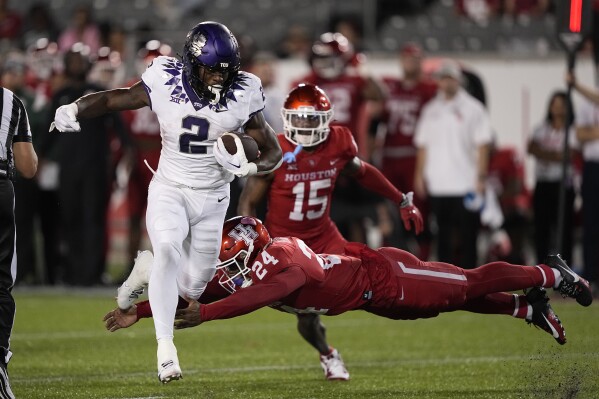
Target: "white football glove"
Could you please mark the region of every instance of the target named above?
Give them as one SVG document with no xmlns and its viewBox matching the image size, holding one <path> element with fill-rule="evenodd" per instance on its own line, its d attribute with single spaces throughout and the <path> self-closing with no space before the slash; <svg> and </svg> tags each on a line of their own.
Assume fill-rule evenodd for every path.
<svg viewBox="0 0 599 399">
<path fill-rule="evenodd" d="M 76 103 L 72 103 L 65 105 L 61 106 L 56 110 L 54 123 L 53 121 L 50 126 L 50 132 L 56 127 L 57 130 L 61 132 L 67 132 L 80 131 L 81 129 L 79 122 L 77 121 L 78 107 Z"/>
<path fill-rule="evenodd" d="M 257 172 L 257 165 L 252 162 L 248 162 L 241 140 L 236 134 L 228 133 L 224 134 L 233 136 L 237 149 L 236 154 L 232 155 L 228 153 L 221 138 L 219 137 L 213 146 L 213 153 L 217 162 L 224 168 L 231 173 L 239 177 L 244 177 L 256 174 Z"/>
</svg>

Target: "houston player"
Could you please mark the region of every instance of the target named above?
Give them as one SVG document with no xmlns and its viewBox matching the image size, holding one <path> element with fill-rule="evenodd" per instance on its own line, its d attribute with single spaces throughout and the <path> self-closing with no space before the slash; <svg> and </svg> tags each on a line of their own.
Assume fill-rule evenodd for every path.
<svg viewBox="0 0 599 399">
<path fill-rule="evenodd" d="M 450 264 L 438 262 L 424 262 L 407 252 L 394 248 L 371 249 L 362 244 L 353 243 L 348 246 L 345 255 L 316 254 L 300 239 L 293 237 L 272 238 L 264 225 L 257 218 L 241 216 L 225 221 L 217 275 L 222 286 L 234 293 L 219 301 L 208 304 L 201 304 L 195 301 L 177 311 L 176 328 L 192 327 L 208 321 L 236 317 L 266 306 L 294 314 L 306 313 L 336 315 L 352 310 L 363 310 L 386 318 L 401 320 L 435 317 L 441 313 L 462 310 L 487 314 L 504 314 L 524 319 L 549 333 L 562 345 L 566 342 L 565 332 L 561 323 L 549 304 L 544 288 L 552 288 L 586 306 L 591 305 L 592 297 L 588 282 L 574 273 L 558 255 L 548 256 L 544 264 L 533 266 L 515 265 L 503 262 L 493 262 L 471 270 L 466 270 Z M 126 312 L 117 308 L 105 316 L 106 328 L 113 331 L 130 326 L 142 317 L 148 317 L 152 314 L 147 303 L 142 303 Z M 527 295 L 519 295 L 503 292 L 530 288 Z"/>
<path fill-rule="evenodd" d="M 414 186 L 413 179 L 415 170 L 417 149 L 413 143 L 414 132 L 423 106 L 436 95 L 437 85 L 431 81 L 423 79 L 421 67 L 423 53 L 420 47 L 413 43 L 407 43 L 402 47 L 399 56 L 404 76 L 400 79 L 389 77 L 382 79 L 387 92 L 382 119 L 384 128 L 384 137 L 381 141 L 381 172 L 397 187 L 407 191 L 412 191 Z M 425 219 L 427 207 L 421 198 L 416 198 L 416 202 L 419 206 Z M 421 245 L 419 256 L 425 259 L 428 258 L 428 245 Z M 419 238 L 420 244 L 427 244 L 421 241 L 429 241 L 427 233 Z"/>
<path fill-rule="evenodd" d="M 397 204 L 406 229 L 410 230 L 412 222 L 418 234 L 422 228 L 422 221 L 419 211 L 412 205 L 411 194 L 405 195 L 398 191 L 375 167 L 357 157 L 357 148 L 349 129 L 339 126 L 329 126 L 333 113 L 333 107 L 325 92 L 318 87 L 310 84 L 300 84 L 289 93 L 282 109 L 284 133 L 278 135 L 279 143 L 287 156 L 297 148 L 301 148 L 290 161 L 269 175 L 250 177 L 241 194 L 238 211 L 242 215 L 256 215 L 256 207 L 267 197 L 266 225 L 274 237 L 293 235 L 302 239 L 317 253 L 343 254 L 347 243 L 330 217 L 331 199 L 337 178 L 342 174 L 355 181 L 360 185 L 390 199 Z M 298 315 L 298 329 L 304 338 L 320 352 L 323 363 L 327 356 L 338 356 L 338 352 L 329 346 L 325 338 L 325 330 L 317 315 Z M 326 374 L 334 378 L 348 373 L 341 371 L 335 374 L 334 370 Z"/>
<path fill-rule="evenodd" d="M 355 53 L 351 44 L 341 33 L 328 32 L 321 35 L 319 39 L 312 46 L 309 61 L 311 68 L 311 73 L 293 82 L 292 87 L 296 87 L 300 83 L 308 83 L 319 86 L 326 92 L 335 108 L 335 119 L 334 123 L 349 128 L 356 140 L 362 156 L 366 156 L 368 147 L 367 137 L 368 113 L 365 106 L 369 103 L 381 105 L 384 98 L 382 89 L 373 79 L 357 72 L 363 56 Z"/>
<path fill-rule="evenodd" d="M 182 62 L 171 57 L 157 57 L 142 76 L 141 81 L 128 88 L 111 90 L 88 95 L 57 109 L 53 124 L 61 131 L 79 131 L 80 127 L 77 118 L 87 118 L 113 111 L 151 107 L 160 122 L 162 149 L 158 167 L 149 188 L 146 224 L 154 253 L 153 267 L 149 276 L 134 271 L 119 289 L 117 303 L 126 309 L 148 281 L 157 340 L 158 378 L 163 383 L 180 378 L 182 374 L 173 340 L 173 324 L 178 295 L 198 299 L 214 275 L 220 246 L 222 225 L 229 201 L 229 182 L 235 177 L 270 172 L 280 165 L 281 150 L 274 133 L 263 118 L 264 98 L 259 79 L 251 74 L 239 71 L 240 59 L 237 41 L 227 27 L 215 22 L 201 22 L 188 33 L 183 50 Z M 230 156 L 219 138 L 226 132 L 244 130 L 256 140 L 261 150 L 261 158 L 256 162 L 248 162 L 241 150 Z M 241 149 L 241 141 L 237 138 L 237 146 Z"/>
<path fill-rule="evenodd" d="M 355 53 L 352 45 L 345 36 L 337 32 L 328 32 L 321 35 L 312 46 L 309 60 L 311 73 L 297 80 L 293 87 L 300 83 L 310 83 L 318 86 L 326 92 L 335 108 L 335 117 L 331 124 L 349 128 L 357 143 L 359 155 L 366 160 L 370 159 L 372 145 L 368 132 L 371 118 L 379 114 L 382 109 L 384 94 L 378 83 L 364 72 L 364 55 Z M 340 229 L 354 241 L 366 241 L 366 235 L 363 220 L 367 217 L 374 219 L 387 209 L 380 204 L 380 200 L 372 196 L 351 180 L 341 177 L 338 181 L 332 201 L 337 204 L 334 219 Z"/>
</svg>

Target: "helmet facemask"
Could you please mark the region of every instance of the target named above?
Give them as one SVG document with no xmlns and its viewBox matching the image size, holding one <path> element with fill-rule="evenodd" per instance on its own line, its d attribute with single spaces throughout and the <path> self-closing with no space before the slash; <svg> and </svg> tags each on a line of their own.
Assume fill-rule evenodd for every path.
<svg viewBox="0 0 599 399">
<path fill-rule="evenodd" d="M 219 284 L 226 290 L 231 293 L 235 293 L 238 288 L 245 288 L 253 284 L 250 274 L 250 270 L 247 266 L 249 258 L 248 253 L 251 253 L 253 249 L 253 242 L 248 251 L 244 250 L 239 251 L 236 256 L 226 261 L 218 263 L 216 267 L 219 277 Z"/>
<path fill-rule="evenodd" d="M 231 71 L 230 68 L 212 68 L 208 66 L 197 63 L 193 63 L 193 71 L 192 76 L 189 80 L 191 85 L 199 96 L 207 98 L 211 103 L 215 104 L 219 102 L 221 98 L 229 87 L 237 73 L 237 71 Z M 207 75 L 217 74 L 218 73 L 222 74 L 222 83 L 209 85 L 206 82 L 211 78 Z"/>
<path fill-rule="evenodd" d="M 346 62 L 341 57 L 337 56 L 328 56 L 324 57 L 315 57 L 312 61 L 312 66 L 316 74 L 321 78 L 330 80 L 335 79 L 339 77 L 344 73 L 346 66 Z"/>
<path fill-rule="evenodd" d="M 304 147 L 311 147 L 319 144 L 323 142 L 327 139 L 330 130 L 329 125 L 333 115 L 333 110 L 319 111 L 310 106 L 301 106 L 296 109 L 289 109 L 283 108 L 282 112 L 285 135 L 288 140 L 297 145 L 301 145 Z"/>
</svg>

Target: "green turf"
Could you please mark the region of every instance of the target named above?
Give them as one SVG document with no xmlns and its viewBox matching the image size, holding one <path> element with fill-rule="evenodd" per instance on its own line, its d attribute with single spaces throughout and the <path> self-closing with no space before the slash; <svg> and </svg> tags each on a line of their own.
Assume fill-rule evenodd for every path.
<svg viewBox="0 0 599 399">
<path fill-rule="evenodd" d="M 553 299 L 553 306 L 567 328 L 569 342 L 561 347 L 547 334 L 510 317 L 477 315 L 459 312 L 428 320 L 394 322 L 362 312 L 352 312 L 336 317 L 324 317 L 330 342 L 340 350 L 351 374 L 351 382 L 328 382 L 324 380 L 316 352 L 303 342 L 296 332 L 294 317 L 267 309 L 233 320 L 212 322 L 187 331 L 177 332 L 175 338 L 184 375 L 183 380 L 161 386 L 156 377 L 155 344 L 152 321 L 144 320 L 127 330 L 109 333 L 103 329 L 102 316 L 115 305 L 108 294 L 87 295 L 20 292 L 16 290 L 17 316 L 12 341 L 14 355 L 9 371 L 16 398 L 362 398 L 599 398 L 599 305 L 581 308 L 572 300 Z"/>
</svg>

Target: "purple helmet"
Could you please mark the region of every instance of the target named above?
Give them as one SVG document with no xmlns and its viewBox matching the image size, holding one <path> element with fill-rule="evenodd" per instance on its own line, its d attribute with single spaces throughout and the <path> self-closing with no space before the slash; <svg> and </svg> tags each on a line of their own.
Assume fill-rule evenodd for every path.
<svg viewBox="0 0 599 399">
<path fill-rule="evenodd" d="M 183 50 L 183 57 L 184 71 L 189 82 L 200 95 L 212 101 L 218 101 L 223 93 L 228 89 L 235 77 L 240 67 L 240 57 L 238 44 L 236 39 L 227 27 L 217 22 L 208 21 L 197 24 L 188 34 Z M 210 85 L 205 84 L 199 70 L 200 66 L 223 74 L 224 81 L 222 85 Z"/>
</svg>

